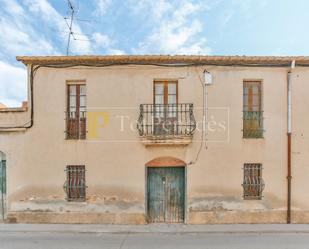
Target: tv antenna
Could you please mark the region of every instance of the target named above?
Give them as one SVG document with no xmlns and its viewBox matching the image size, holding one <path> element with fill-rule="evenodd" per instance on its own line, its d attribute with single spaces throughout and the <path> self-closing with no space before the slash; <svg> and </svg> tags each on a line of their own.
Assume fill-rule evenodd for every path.
<svg viewBox="0 0 309 249">
<path fill-rule="evenodd" d="M 75 13 L 75 9 L 71 1 L 69 0 L 67 0 L 68 4 L 68 6 L 71 16 L 70 14 L 70 19 L 68 23 L 67 19 L 69 19 L 65 17 L 64 19 L 65 19 L 67 26 L 68 24 L 69 31 L 67 43 L 66 54 L 68 57 L 69 53 L 69 49 L 71 40 L 71 36 L 73 36 L 73 30 L 72 32 L 73 25 L 73 21 Z"/>
<path fill-rule="evenodd" d="M 73 31 L 73 21 L 75 20 L 79 22 L 86 22 L 91 23 L 91 21 L 89 20 L 87 20 L 75 18 L 75 14 L 78 12 L 72 3 L 72 1 L 71 0 L 67 0 L 68 6 L 68 11 L 69 17 L 64 17 L 64 18 L 69 30 L 67 44 L 66 51 L 66 55 L 68 56 L 70 52 L 70 46 L 72 39 L 76 41 L 90 41 L 90 39 L 88 39 L 86 34 L 82 34 L 76 33 Z"/>
</svg>

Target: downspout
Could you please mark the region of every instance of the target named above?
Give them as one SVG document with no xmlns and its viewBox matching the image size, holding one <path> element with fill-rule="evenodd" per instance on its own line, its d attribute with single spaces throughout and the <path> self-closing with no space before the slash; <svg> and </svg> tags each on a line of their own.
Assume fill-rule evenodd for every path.
<svg viewBox="0 0 309 249">
<path fill-rule="evenodd" d="M 291 182 L 292 178 L 291 167 L 291 144 L 292 126 L 292 122 L 291 118 L 292 112 L 292 93 L 291 95 L 292 88 L 292 84 L 291 80 L 292 76 L 292 71 L 295 67 L 295 60 L 293 60 L 291 64 L 291 68 L 288 73 L 287 76 L 287 195 L 288 193 L 287 200 L 287 224 L 291 224 Z"/>
</svg>

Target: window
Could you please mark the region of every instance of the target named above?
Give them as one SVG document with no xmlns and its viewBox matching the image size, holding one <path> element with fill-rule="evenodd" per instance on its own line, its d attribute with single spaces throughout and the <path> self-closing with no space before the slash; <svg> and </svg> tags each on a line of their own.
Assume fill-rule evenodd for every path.
<svg viewBox="0 0 309 249">
<path fill-rule="evenodd" d="M 64 185 L 64 188 L 67 195 L 67 200 L 70 201 L 85 201 L 86 199 L 86 193 L 85 172 L 85 166 L 83 165 L 70 165 L 66 167 L 66 181 Z"/>
<path fill-rule="evenodd" d="M 243 86 L 243 138 L 263 138 L 263 117 L 262 106 L 262 102 L 261 81 L 244 81 Z"/>
<path fill-rule="evenodd" d="M 244 173 L 243 184 L 242 184 L 244 191 L 244 199 L 247 200 L 258 200 L 262 199 L 262 192 L 264 188 L 264 182 L 262 178 L 262 164 L 251 163 L 248 163 L 244 164 Z"/>
<path fill-rule="evenodd" d="M 86 139 L 86 84 L 68 84 L 67 96 L 68 101 L 67 108 L 67 139 Z"/>
<path fill-rule="evenodd" d="M 165 135 L 174 134 L 175 124 L 177 120 L 177 112 L 178 92 L 177 81 L 154 81 L 154 115 L 155 119 L 154 120 L 155 124 L 154 129 L 155 127 L 154 133 L 157 135 Z"/>
</svg>

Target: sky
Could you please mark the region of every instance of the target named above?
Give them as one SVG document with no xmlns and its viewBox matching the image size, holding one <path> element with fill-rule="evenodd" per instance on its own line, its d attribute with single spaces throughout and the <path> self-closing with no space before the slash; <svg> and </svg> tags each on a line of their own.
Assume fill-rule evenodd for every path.
<svg viewBox="0 0 309 249">
<path fill-rule="evenodd" d="M 134 0 L 71 0 L 76 11 L 73 27 L 74 36 L 70 48 L 70 55 L 153 54 L 187 54 L 210 55 L 309 55 L 309 0 L 303 0 Z M 26 70 L 24 65 L 16 61 L 16 55 L 64 55 L 66 51 L 68 32 L 68 27 L 64 18 L 69 16 L 67 0 L 0 0 L 0 102 L 11 107 L 21 105 L 21 101 L 26 100 Z"/>
</svg>

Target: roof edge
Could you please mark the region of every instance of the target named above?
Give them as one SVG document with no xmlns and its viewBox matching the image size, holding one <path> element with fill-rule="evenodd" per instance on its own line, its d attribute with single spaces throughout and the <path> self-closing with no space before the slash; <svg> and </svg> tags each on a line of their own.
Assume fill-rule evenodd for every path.
<svg viewBox="0 0 309 249">
<path fill-rule="evenodd" d="M 72 64 L 76 65 L 91 64 L 113 64 L 117 65 L 126 64 L 194 64 L 201 64 L 230 65 L 260 65 L 289 66 L 294 59 L 297 64 L 304 64 L 309 66 L 309 56 L 210 56 L 206 55 L 202 56 L 198 55 L 104 55 L 100 56 L 96 55 L 80 55 L 78 56 L 17 56 L 16 59 L 26 65 L 32 64 L 35 65 L 51 65 Z"/>
</svg>

